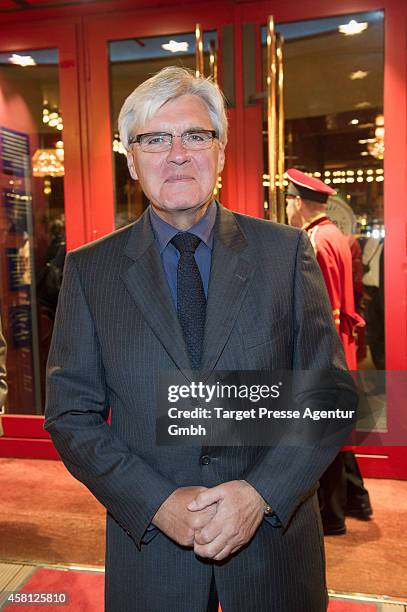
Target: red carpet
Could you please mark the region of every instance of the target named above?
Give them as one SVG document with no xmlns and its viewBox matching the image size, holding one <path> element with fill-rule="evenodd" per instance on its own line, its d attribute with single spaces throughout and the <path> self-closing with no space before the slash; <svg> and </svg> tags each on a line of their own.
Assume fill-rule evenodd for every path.
<svg viewBox="0 0 407 612">
<path fill-rule="evenodd" d="M 26 583 L 20 592 L 60 593 L 63 592 L 68 594 L 68 605 L 47 605 L 47 606 L 11 604 L 5 607 L 3 611 L 12 612 L 39 612 L 42 608 L 48 612 L 103 612 L 104 606 L 104 573 L 59 570 L 39 568 Z"/>
<path fill-rule="evenodd" d="M 72 571 L 38 568 L 20 591 L 22 593 L 48 593 L 66 593 L 68 598 L 68 605 L 45 605 L 46 612 L 103 612 L 104 606 L 104 573 L 77 571 Z M 364 604 L 345 601 L 332 600 L 329 605 L 329 612 L 376 612 L 378 607 L 374 604 L 368 603 Z M 10 604 L 4 608 L 4 612 L 38 612 L 40 606 L 36 605 Z"/>
<path fill-rule="evenodd" d="M 329 604 L 328 612 L 376 612 L 378 608 L 377 608 L 376 604 L 368 603 L 357 603 L 349 601 L 345 601 L 331 600 Z"/>
<path fill-rule="evenodd" d="M 0 459 L 0 560 L 53 566 L 61 564 L 84 565 L 104 567 L 105 511 L 82 484 L 74 480 L 60 461 Z M 399 481 L 366 479 L 366 484 L 371 496 L 374 513 L 373 520 L 365 522 L 350 518 L 347 522 L 348 531 L 345 536 L 325 538 L 327 560 L 327 578 L 328 588 L 345 593 L 376 593 L 405 599 L 407 595 L 407 551 L 405 529 L 407 522 L 407 481 Z"/>
</svg>

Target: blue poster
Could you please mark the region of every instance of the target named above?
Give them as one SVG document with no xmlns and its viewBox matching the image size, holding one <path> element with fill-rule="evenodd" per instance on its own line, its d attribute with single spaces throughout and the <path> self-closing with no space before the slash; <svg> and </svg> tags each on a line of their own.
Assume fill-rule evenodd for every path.
<svg viewBox="0 0 407 612">
<path fill-rule="evenodd" d="M 0 168 L 3 173 L 10 174 L 18 177 L 31 176 L 31 162 L 29 152 L 29 139 L 28 134 L 2 127 L 0 127 Z"/>
</svg>

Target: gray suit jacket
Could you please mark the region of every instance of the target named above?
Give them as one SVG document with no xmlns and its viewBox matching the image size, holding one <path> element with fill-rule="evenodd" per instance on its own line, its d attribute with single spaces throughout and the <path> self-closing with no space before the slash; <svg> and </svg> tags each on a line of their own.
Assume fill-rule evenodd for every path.
<svg viewBox="0 0 407 612">
<path fill-rule="evenodd" d="M 337 451 L 317 445 L 305 448 L 217 447 L 204 449 L 211 461 L 203 466 L 200 447 L 160 447 L 155 444 L 155 410 L 159 371 L 170 368 L 189 369 L 188 356 L 148 217 L 146 213 L 134 224 L 70 253 L 67 258 L 48 364 L 48 384 L 45 426 L 69 471 L 89 488 L 107 510 L 106 609 L 113 612 L 205 612 L 213 570 L 223 611 L 318 612 L 326 609 L 326 597 L 322 533 L 315 493 L 318 479 Z M 215 230 L 202 366 L 206 370 L 225 370 L 346 368 L 343 353 L 334 325 L 324 283 L 305 232 L 231 212 L 219 205 Z M 177 487 L 195 485 L 211 486 L 234 479 L 247 479 L 274 508 L 283 526 L 275 528 L 265 520 L 249 544 L 231 558 L 219 564 L 197 558 L 191 549 L 180 547 L 160 532 L 150 542 L 145 532 L 158 507 Z M 111 423 L 106 423 L 111 406 Z"/>
</svg>

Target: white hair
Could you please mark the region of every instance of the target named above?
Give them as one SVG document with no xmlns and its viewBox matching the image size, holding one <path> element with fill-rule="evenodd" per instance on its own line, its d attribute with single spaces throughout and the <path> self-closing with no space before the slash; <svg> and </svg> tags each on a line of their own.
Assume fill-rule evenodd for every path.
<svg viewBox="0 0 407 612">
<path fill-rule="evenodd" d="M 187 69 L 175 66 L 171 66 L 163 69 L 137 87 L 126 99 L 121 109 L 118 120 L 118 124 L 121 141 L 125 149 L 129 151 L 129 137 L 150 119 L 168 101 L 184 95 L 195 95 L 202 99 L 206 106 L 214 128 L 220 141 L 226 145 L 228 124 L 225 109 L 224 97 L 220 89 L 208 78 L 196 77 L 193 72 Z"/>
</svg>

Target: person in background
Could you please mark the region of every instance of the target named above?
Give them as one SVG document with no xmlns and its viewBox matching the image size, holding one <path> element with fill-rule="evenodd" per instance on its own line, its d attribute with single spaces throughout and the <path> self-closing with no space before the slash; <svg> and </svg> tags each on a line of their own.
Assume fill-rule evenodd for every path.
<svg viewBox="0 0 407 612">
<path fill-rule="evenodd" d="M 352 256 L 348 240 L 331 220 L 327 216 L 327 205 L 328 197 L 335 194 L 334 190 L 321 181 L 294 168 L 286 171 L 289 181 L 286 196 L 286 212 L 289 225 L 303 229 L 307 232 L 323 275 L 332 309 L 332 316 L 343 346 L 349 370 L 357 370 L 357 357 L 356 330 L 364 325 L 364 321 L 355 310 L 352 260 Z M 364 519 L 369 518 L 372 512 L 368 493 L 364 486 L 360 471 L 355 472 L 356 459 L 352 450 L 344 449 L 337 456 L 320 479 L 319 497 L 321 508 L 321 514 L 325 535 L 341 535 L 346 533 L 345 514 Z M 348 470 L 356 473 L 352 479 L 352 487 L 348 488 L 347 475 Z M 353 498 L 347 497 L 352 492 Z"/>
<path fill-rule="evenodd" d="M 367 327 L 367 343 L 369 346 L 372 359 L 374 365 L 377 370 L 385 370 L 385 344 L 384 321 L 384 239 L 371 237 L 365 242 L 363 250 L 363 273 L 364 301 L 366 313 Z"/>
<path fill-rule="evenodd" d="M 7 396 L 8 389 L 6 377 L 6 344 L 5 339 L 2 332 L 1 319 L 0 317 L 0 436 L 3 435 L 3 431 L 1 419 L 1 415 L 4 414 L 5 408 L 5 404 Z"/>
</svg>

